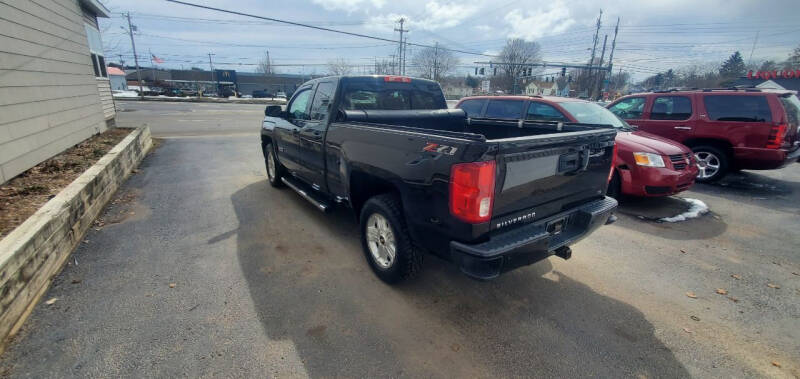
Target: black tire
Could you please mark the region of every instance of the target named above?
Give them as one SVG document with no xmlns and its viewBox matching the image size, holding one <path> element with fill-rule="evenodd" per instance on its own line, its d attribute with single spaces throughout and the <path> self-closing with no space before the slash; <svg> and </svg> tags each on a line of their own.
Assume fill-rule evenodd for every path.
<svg viewBox="0 0 800 379">
<path fill-rule="evenodd" d="M 423 254 L 421 250 L 412 244 L 402 213 L 401 201 L 395 194 L 382 194 L 370 198 L 361 209 L 360 220 L 362 249 L 369 264 L 376 276 L 386 283 L 392 284 L 400 282 L 415 275 L 420 271 L 423 258 Z M 387 221 L 393 235 L 395 244 L 395 256 L 388 266 L 383 266 L 371 251 L 368 242 L 368 226 L 375 227 L 369 224 L 372 215 L 379 215 Z M 385 240 L 380 237 L 381 243 Z"/>
<path fill-rule="evenodd" d="M 728 154 L 723 150 L 715 146 L 707 145 L 700 145 L 692 147 L 692 150 L 698 163 L 700 170 L 696 179 L 697 182 L 706 183 L 717 181 L 722 178 L 728 173 L 730 165 L 730 160 Z M 707 159 L 705 168 L 702 161 L 703 158 Z M 711 169 L 711 164 L 714 164 L 718 167 L 715 169 Z"/>
<path fill-rule="evenodd" d="M 273 144 L 269 143 L 263 146 L 263 150 L 265 159 L 265 166 L 267 173 L 267 177 L 269 184 L 273 187 L 280 188 L 285 186 L 281 179 L 285 174 L 285 169 L 277 160 Z M 274 170 L 274 176 L 271 172 L 270 167 L 270 158 L 273 160 L 275 169 Z"/>
<path fill-rule="evenodd" d="M 610 182 L 609 182 L 606 195 L 615 199 L 619 200 L 621 193 L 621 180 L 617 171 L 615 170 L 613 174 Z"/>
</svg>

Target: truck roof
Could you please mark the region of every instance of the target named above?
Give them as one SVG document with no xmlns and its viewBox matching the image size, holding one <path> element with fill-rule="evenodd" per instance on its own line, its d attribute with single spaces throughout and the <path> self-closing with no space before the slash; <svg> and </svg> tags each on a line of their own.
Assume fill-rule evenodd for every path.
<svg viewBox="0 0 800 379">
<path fill-rule="evenodd" d="M 338 80 L 343 79 L 378 79 L 383 78 L 387 81 L 399 81 L 408 80 L 418 82 L 422 81 L 430 83 L 439 84 L 433 80 L 427 79 L 414 77 L 394 75 L 339 75 L 337 76 L 328 76 L 319 78 L 315 78 L 304 83 L 312 83 L 326 79 L 334 79 Z"/>
</svg>

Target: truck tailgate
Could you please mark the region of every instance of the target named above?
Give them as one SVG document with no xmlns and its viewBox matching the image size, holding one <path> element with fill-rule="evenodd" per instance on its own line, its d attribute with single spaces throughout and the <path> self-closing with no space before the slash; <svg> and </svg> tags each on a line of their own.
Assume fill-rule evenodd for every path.
<svg viewBox="0 0 800 379">
<path fill-rule="evenodd" d="M 487 141 L 497 143 L 497 156 L 498 173 L 491 228 L 496 229 L 518 223 L 538 220 L 604 196 L 608 182 L 608 177 L 613 157 L 613 149 L 616 130 L 599 128 L 594 130 L 495 140 Z"/>
</svg>

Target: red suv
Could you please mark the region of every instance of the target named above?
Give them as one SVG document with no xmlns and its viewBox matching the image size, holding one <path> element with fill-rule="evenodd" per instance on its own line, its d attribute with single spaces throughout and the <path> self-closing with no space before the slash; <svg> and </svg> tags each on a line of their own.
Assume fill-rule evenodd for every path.
<svg viewBox="0 0 800 379">
<path fill-rule="evenodd" d="M 698 172 L 697 166 L 693 162 L 691 150 L 679 143 L 641 131 L 636 131 L 602 106 L 586 101 L 572 98 L 540 96 L 476 96 L 462 99 L 455 107 L 465 111 L 468 117 L 518 120 L 523 118 L 527 120 L 555 121 L 600 124 L 608 124 L 618 129 L 616 140 L 617 148 L 616 166 L 608 188 L 608 196 L 617 197 L 620 193 L 638 196 L 668 196 L 690 188 Z"/>
<path fill-rule="evenodd" d="M 797 140 L 800 111 L 800 101 L 792 92 L 768 92 L 755 89 L 706 89 L 688 91 L 676 90 L 629 95 L 621 98 L 607 106 L 609 110 L 621 118 L 647 132 L 662 136 L 689 146 L 694 152 L 699 169 L 697 180 L 707 182 L 719 179 L 731 170 L 750 169 L 776 169 L 800 159 L 800 144 Z"/>
</svg>

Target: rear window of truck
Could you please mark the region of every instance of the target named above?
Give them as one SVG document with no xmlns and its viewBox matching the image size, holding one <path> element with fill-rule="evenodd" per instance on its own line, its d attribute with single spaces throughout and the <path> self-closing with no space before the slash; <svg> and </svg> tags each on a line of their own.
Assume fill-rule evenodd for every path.
<svg viewBox="0 0 800 379">
<path fill-rule="evenodd" d="M 772 122 L 772 117 L 771 112 L 766 96 L 742 95 L 708 95 L 704 97 L 704 102 L 708 116 L 711 120 L 720 121 L 761 122 Z"/>
<path fill-rule="evenodd" d="M 385 82 L 381 76 L 376 78 L 363 78 L 348 79 L 344 82 L 341 105 L 345 110 L 402 110 L 425 109 L 446 109 L 447 107 L 443 94 L 437 83 L 413 79 L 409 82 Z"/>
</svg>

